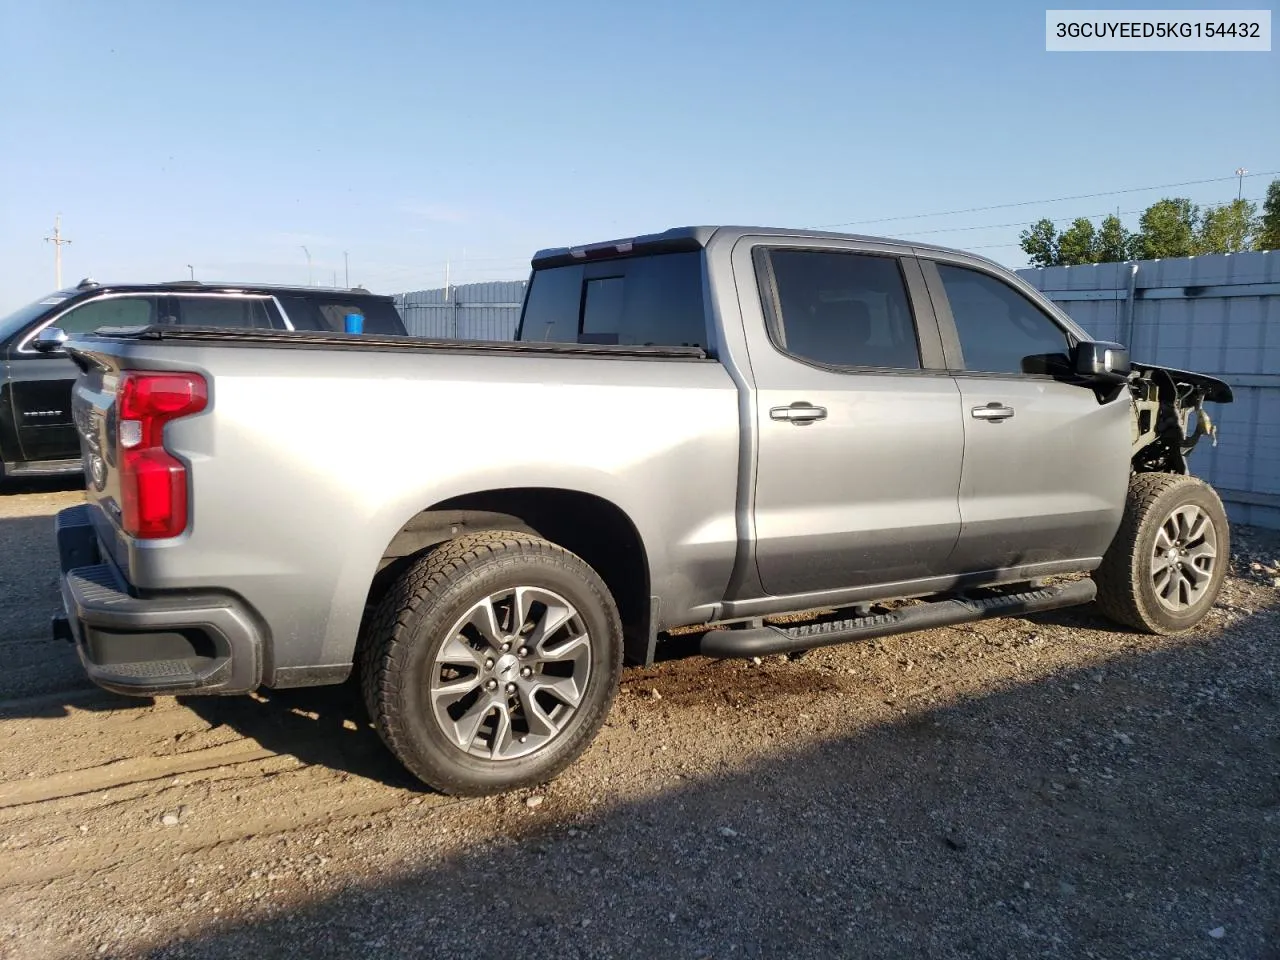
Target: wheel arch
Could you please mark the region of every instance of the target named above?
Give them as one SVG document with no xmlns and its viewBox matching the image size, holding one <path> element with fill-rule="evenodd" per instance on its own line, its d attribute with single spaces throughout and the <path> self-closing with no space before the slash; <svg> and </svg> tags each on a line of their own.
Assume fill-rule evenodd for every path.
<svg viewBox="0 0 1280 960">
<path fill-rule="evenodd" d="M 596 494 L 558 487 L 522 487 L 485 490 L 449 497 L 415 513 L 402 523 L 385 547 L 371 580 L 365 607 L 369 610 L 398 576 L 426 552 L 440 544 L 463 535 L 487 531 L 510 530 L 542 537 L 578 555 L 600 575 L 615 600 L 623 626 L 627 658 L 633 662 L 651 662 L 655 622 L 651 598 L 651 569 L 645 543 L 633 519 L 617 503 Z"/>
</svg>

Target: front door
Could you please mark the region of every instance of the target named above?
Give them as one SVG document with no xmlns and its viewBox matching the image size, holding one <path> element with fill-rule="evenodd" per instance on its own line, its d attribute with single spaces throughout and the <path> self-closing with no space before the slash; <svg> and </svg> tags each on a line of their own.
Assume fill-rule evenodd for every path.
<svg viewBox="0 0 1280 960">
<path fill-rule="evenodd" d="M 957 499 L 963 450 L 959 388 L 943 368 L 937 329 L 914 260 L 854 243 L 813 248 L 782 241 L 755 248 L 747 287 L 762 300 L 766 323 L 744 316 L 755 395 L 758 444 L 754 509 L 757 566 L 763 588 L 773 596 L 916 580 L 942 574 L 961 528 Z"/>
<path fill-rule="evenodd" d="M 1024 565 L 1101 557 L 1117 528 L 1127 492 L 1131 447 L 1130 405 L 1127 390 L 1102 403 L 1092 389 L 1055 379 L 1069 364 L 1068 331 L 1029 298 L 994 273 L 972 264 L 923 261 L 946 342 L 957 355 L 951 358 L 963 408 L 964 460 L 959 502 L 963 526 L 950 565 L 959 573 L 1004 569 Z"/>
<path fill-rule="evenodd" d="M 33 329 L 29 335 L 16 342 L 9 356 L 11 393 L 18 442 L 26 462 L 41 462 L 79 460 L 80 446 L 71 411 L 71 392 L 79 370 L 64 352 L 39 353 L 29 343 L 37 330 Z M 109 295 L 79 304 L 53 320 L 52 324 L 69 334 L 88 332 L 103 326 L 127 326 L 153 323 L 156 315 L 156 297 Z"/>
</svg>

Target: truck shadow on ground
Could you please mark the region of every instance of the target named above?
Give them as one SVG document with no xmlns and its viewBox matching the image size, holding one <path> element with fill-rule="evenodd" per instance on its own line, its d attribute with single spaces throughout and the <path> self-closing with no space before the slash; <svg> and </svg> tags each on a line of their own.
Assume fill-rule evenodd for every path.
<svg viewBox="0 0 1280 960">
<path fill-rule="evenodd" d="M 979 697 L 914 711 L 903 718 L 721 773 L 652 760 L 651 782 L 668 784 L 654 795 L 630 802 L 613 799 L 607 771 L 568 771 L 533 814 L 517 795 L 463 810 L 471 833 L 489 834 L 444 860 L 413 852 L 446 809 L 381 825 L 379 849 L 409 860 L 400 868 L 359 870 L 378 879 L 342 886 L 301 906 L 283 906 L 154 950 L 152 957 L 309 956 L 520 956 L 1280 957 L 1280 698 L 1276 686 L 1280 647 L 1257 623 L 1241 622 L 1214 636 L 1193 638 Z M 277 695 L 262 711 L 290 712 L 304 704 L 336 711 L 327 728 L 347 731 L 331 743 L 310 734 L 295 752 L 319 763 L 354 765 L 368 776 L 395 777 L 371 731 L 341 726 L 357 699 L 344 689 Z M 714 687 L 704 675 L 717 664 L 695 660 L 644 680 L 702 690 L 702 699 L 684 703 L 676 690 L 646 706 L 654 713 L 645 731 L 658 731 L 675 710 L 706 710 Z M 255 719 L 252 709 L 192 704 L 288 749 L 294 721 Z M 600 795 L 599 807 L 570 809 L 584 791 Z"/>
<path fill-rule="evenodd" d="M 4 478 L 0 480 L 0 497 L 10 495 L 62 492 L 86 489 L 83 474 L 77 473 L 60 476 Z"/>
<path fill-rule="evenodd" d="M 409 775 L 385 748 L 369 720 L 355 679 L 339 685 L 279 690 L 261 689 L 252 697 L 179 697 L 177 701 L 214 727 L 225 726 L 275 752 L 296 757 L 300 761 L 374 780 L 393 787 L 420 790 L 423 786 Z"/>
</svg>

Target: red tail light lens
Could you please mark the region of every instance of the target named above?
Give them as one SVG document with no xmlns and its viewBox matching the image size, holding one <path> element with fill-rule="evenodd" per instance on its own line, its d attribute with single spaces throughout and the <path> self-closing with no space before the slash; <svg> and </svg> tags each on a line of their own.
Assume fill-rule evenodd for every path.
<svg viewBox="0 0 1280 960">
<path fill-rule="evenodd" d="M 117 392 L 118 427 L 117 434 L 118 463 L 121 497 L 122 525 L 126 533 L 137 538 L 156 539 L 177 536 L 185 530 L 188 520 L 187 475 L 186 466 L 163 447 L 163 428 L 171 421 L 200 412 L 207 406 L 207 384 L 202 376 L 192 373 L 151 373 L 129 372 L 122 375 Z"/>
</svg>

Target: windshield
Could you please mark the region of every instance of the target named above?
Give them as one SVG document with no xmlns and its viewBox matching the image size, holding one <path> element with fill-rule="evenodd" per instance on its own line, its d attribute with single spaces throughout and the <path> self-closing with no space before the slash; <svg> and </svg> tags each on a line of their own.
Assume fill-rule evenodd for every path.
<svg viewBox="0 0 1280 960">
<path fill-rule="evenodd" d="M 51 294 L 41 299 L 22 307 L 0 320 L 0 343 L 6 340 L 33 320 L 69 298 L 61 294 Z"/>
</svg>

